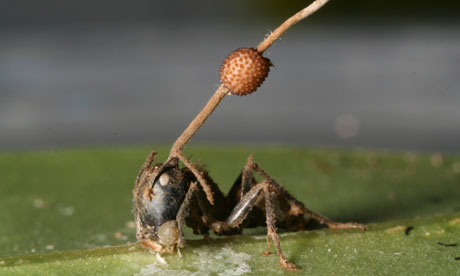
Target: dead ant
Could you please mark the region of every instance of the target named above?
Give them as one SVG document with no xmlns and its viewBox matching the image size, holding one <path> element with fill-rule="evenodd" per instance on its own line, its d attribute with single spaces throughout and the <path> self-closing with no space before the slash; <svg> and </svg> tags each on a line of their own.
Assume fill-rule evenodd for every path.
<svg viewBox="0 0 460 276">
<path fill-rule="evenodd" d="M 164 163 L 154 164 L 156 153 L 151 153 L 142 167 L 136 180 L 134 192 L 134 212 L 137 228 L 137 238 L 147 247 L 156 252 L 171 253 L 185 245 L 182 230 L 185 225 L 192 228 L 195 234 L 207 235 L 208 231 L 212 230 L 219 235 L 232 235 L 241 233 L 244 228 L 267 225 L 267 246 L 273 240 L 282 267 L 289 270 L 297 269 L 295 265 L 288 262 L 281 249 L 276 227 L 281 227 L 294 231 L 304 230 L 308 221 L 304 216 L 308 215 L 313 219 L 334 229 L 355 228 L 366 230 L 365 226 L 355 223 L 342 223 L 332 221 L 308 209 L 282 187 L 253 161 L 249 158 L 240 175 L 234 183 L 226 197 L 205 170 L 189 161 L 182 153 L 185 146 L 227 94 L 245 95 L 254 92 L 267 76 L 271 62 L 261 54 L 290 27 L 317 10 L 329 0 L 317 0 L 287 20 L 262 41 L 257 48 L 240 48 L 230 54 L 221 67 L 221 85 L 208 102 L 172 146 L 168 159 Z M 261 183 L 255 180 L 254 173 L 262 178 Z M 185 167 L 179 167 L 180 160 Z"/>
<path fill-rule="evenodd" d="M 142 167 L 136 182 L 134 191 L 135 211 L 137 230 L 137 238 L 147 247 L 158 253 L 171 253 L 185 245 L 182 230 L 185 224 L 193 229 L 194 234 L 207 235 L 209 228 L 219 235 L 231 235 L 240 234 L 244 228 L 267 225 L 267 245 L 269 250 L 270 237 L 274 242 L 281 266 L 289 270 L 297 270 L 296 266 L 288 262 L 281 249 L 276 227 L 282 227 L 292 231 L 305 230 L 308 221 L 303 215 L 307 215 L 330 228 L 336 229 L 353 228 L 366 229 L 364 225 L 353 223 L 345 223 L 335 222 L 308 209 L 281 186 L 254 162 L 251 155 L 246 164 L 227 195 L 223 194 L 205 170 L 198 168 L 201 175 L 206 181 L 209 186 L 214 197 L 214 205 L 209 202 L 202 187 L 197 184 L 197 179 L 188 168 L 180 168 L 178 158 L 173 158 L 164 164 L 153 164 L 156 155 L 153 151 L 149 156 Z M 255 172 L 263 179 L 260 183 L 254 179 Z M 268 249 L 265 253 L 270 254 Z"/>
</svg>

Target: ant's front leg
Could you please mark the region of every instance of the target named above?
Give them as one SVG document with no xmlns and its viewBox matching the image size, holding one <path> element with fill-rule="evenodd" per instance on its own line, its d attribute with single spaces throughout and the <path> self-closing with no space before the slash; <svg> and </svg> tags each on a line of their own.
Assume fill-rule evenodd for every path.
<svg viewBox="0 0 460 276">
<path fill-rule="evenodd" d="M 197 191 L 197 183 L 195 182 L 191 182 L 189 188 L 187 192 L 184 200 L 178 211 L 177 215 L 176 216 L 176 223 L 177 221 L 179 235 L 178 240 L 178 248 L 183 248 L 185 245 L 185 241 L 183 233 L 183 227 L 186 222 L 185 221 L 186 217 L 190 216 L 190 213 L 191 203 L 193 199 L 194 195 Z"/>
</svg>

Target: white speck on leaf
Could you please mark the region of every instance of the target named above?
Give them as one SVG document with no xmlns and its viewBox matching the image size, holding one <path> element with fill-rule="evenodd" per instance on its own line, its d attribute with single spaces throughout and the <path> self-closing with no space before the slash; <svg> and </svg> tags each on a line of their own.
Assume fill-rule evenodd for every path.
<svg viewBox="0 0 460 276">
<path fill-rule="evenodd" d="M 194 254 L 190 254 L 186 257 L 191 261 L 184 263 L 180 262 L 176 263 L 170 261 L 169 264 L 165 264 L 158 262 L 143 267 L 140 272 L 133 276 L 145 276 L 156 275 L 160 276 L 164 275 L 197 276 L 213 275 L 226 276 L 239 276 L 252 271 L 248 263 L 246 262 L 251 256 L 245 253 L 239 253 L 234 251 L 229 247 L 224 247 L 218 249 L 204 246 L 192 251 Z"/>
<path fill-rule="evenodd" d="M 38 199 L 34 199 L 33 202 L 34 207 L 40 209 L 46 207 L 47 203 L 47 201 L 46 203 L 43 199 L 39 198 L 36 198 Z"/>
<path fill-rule="evenodd" d="M 126 227 L 130 228 L 131 229 L 135 229 L 136 227 L 136 225 L 134 221 L 127 221 L 126 223 Z"/>
<path fill-rule="evenodd" d="M 70 206 L 58 206 L 58 211 L 61 215 L 66 216 L 72 216 L 74 213 L 74 207 Z"/>
<path fill-rule="evenodd" d="M 156 253 L 156 258 L 160 264 L 167 264 L 166 260 L 162 257 L 161 256 L 159 253 Z"/>
</svg>

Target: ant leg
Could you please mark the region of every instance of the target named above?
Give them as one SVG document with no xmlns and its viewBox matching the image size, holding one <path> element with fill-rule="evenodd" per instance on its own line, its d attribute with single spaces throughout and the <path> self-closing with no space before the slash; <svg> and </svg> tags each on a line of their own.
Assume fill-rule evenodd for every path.
<svg viewBox="0 0 460 276">
<path fill-rule="evenodd" d="M 178 231 L 179 235 L 178 240 L 178 247 L 181 248 L 185 246 L 185 241 L 183 233 L 183 225 L 185 225 L 185 218 L 190 214 L 189 210 L 191 202 L 193 198 L 194 194 L 197 190 L 197 183 L 195 182 L 191 182 L 190 186 L 187 192 L 184 200 L 178 211 L 178 212 L 176 216 L 176 220 L 178 227 Z"/>
<path fill-rule="evenodd" d="M 250 155 L 246 163 L 241 172 L 233 184 L 230 190 L 226 196 L 226 199 L 230 206 L 236 206 L 243 196 L 257 183 L 253 177 L 253 168 L 251 167 L 252 161 L 252 155 Z"/>
<path fill-rule="evenodd" d="M 150 167 L 153 162 L 156 158 L 157 152 L 153 151 L 147 156 L 146 161 L 145 161 L 141 168 L 141 171 L 146 169 L 146 168 Z"/>
<path fill-rule="evenodd" d="M 264 180 L 268 182 L 283 196 L 287 199 L 289 203 L 291 208 L 291 212 L 295 214 L 306 214 L 308 215 L 322 224 L 326 224 L 329 228 L 334 229 L 338 229 L 357 228 L 365 232 L 367 228 L 364 225 L 352 222 L 345 222 L 347 223 L 340 222 L 336 222 L 331 220 L 326 217 L 316 213 L 305 207 L 304 204 L 297 200 L 288 192 L 272 178 L 256 163 L 252 162 L 251 166 Z"/>
<path fill-rule="evenodd" d="M 215 218 L 213 208 L 207 200 L 204 194 L 201 190 L 195 194 L 198 201 L 199 207 L 203 214 L 201 218 L 205 226 L 213 230 L 216 234 L 225 235 L 231 235 L 241 233 L 241 224 L 248 216 L 253 207 L 257 204 L 260 198 L 260 194 L 263 189 L 263 184 L 257 184 L 248 191 L 239 201 L 230 213 L 230 214 L 224 221 Z"/>
<path fill-rule="evenodd" d="M 330 229 L 348 229 L 352 228 L 361 229 L 362 231 L 366 231 L 367 229 L 368 228 L 364 225 L 358 223 L 352 222 L 338 222 L 331 220 L 328 218 L 312 211 L 304 206 L 302 206 L 303 212 L 304 213 L 308 215 L 322 224 L 326 224 Z"/>
<path fill-rule="evenodd" d="M 139 180 L 141 176 L 144 172 L 145 171 L 150 167 L 156 158 L 157 153 L 153 151 L 148 155 L 148 156 L 142 166 L 139 172 L 137 178 L 136 176 L 135 184 L 136 188 L 139 184 Z"/>
<path fill-rule="evenodd" d="M 197 193 L 200 209 L 203 211 L 205 223 L 208 227 L 218 234 L 232 234 L 240 232 L 239 226 L 243 223 L 255 205 L 257 205 L 263 197 L 265 201 L 265 207 L 267 230 L 267 244 L 269 247 L 269 237 L 273 240 L 280 260 L 280 264 L 284 269 L 291 270 L 295 270 L 298 268 L 293 264 L 288 262 L 281 249 L 279 239 L 276 230 L 276 223 L 273 199 L 272 194 L 274 192 L 269 192 L 269 188 L 272 190 L 276 190 L 273 184 L 268 182 L 262 182 L 253 186 L 240 200 L 233 209 L 231 213 L 225 221 L 213 220 L 207 220 L 210 218 L 212 219 L 212 213 L 209 204 L 206 200 L 203 193 L 201 193 L 201 197 Z M 268 251 L 263 253 L 268 254 Z"/>
<path fill-rule="evenodd" d="M 267 252 L 263 252 L 267 255 L 270 254 L 269 249 L 270 244 L 269 241 L 269 236 L 273 240 L 278 256 L 280 260 L 280 264 L 284 269 L 288 270 L 293 271 L 297 270 L 297 268 L 294 264 L 289 262 L 284 255 L 282 251 L 280 246 L 279 237 L 276 231 L 276 222 L 275 213 L 273 205 L 273 192 L 270 192 L 268 188 L 272 185 L 267 182 L 263 182 L 264 186 L 263 188 L 265 200 L 266 219 L 267 229 L 267 244 L 268 248 Z"/>
<path fill-rule="evenodd" d="M 233 209 L 228 218 L 224 221 L 229 227 L 233 228 L 237 227 L 246 219 L 250 212 L 257 203 L 260 197 L 259 198 L 260 193 L 263 189 L 264 185 L 263 183 L 259 183 L 251 188 L 239 201 Z"/>
<path fill-rule="evenodd" d="M 248 158 L 246 163 L 241 173 L 242 178 L 241 181 L 242 186 L 241 191 L 241 197 L 245 194 L 256 184 L 254 179 L 253 176 L 253 170 L 251 166 L 252 162 L 253 164 L 252 157 L 252 153 Z"/>
<path fill-rule="evenodd" d="M 210 205 L 214 205 L 214 199 L 212 191 L 210 186 L 207 182 L 203 176 L 203 174 L 181 153 L 183 152 L 178 151 L 177 153 L 176 151 L 176 156 L 180 159 L 187 168 L 192 172 L 199 182 L 203 189 L 206 194 L 208 201 L 212 204 Z"/>
</svg>

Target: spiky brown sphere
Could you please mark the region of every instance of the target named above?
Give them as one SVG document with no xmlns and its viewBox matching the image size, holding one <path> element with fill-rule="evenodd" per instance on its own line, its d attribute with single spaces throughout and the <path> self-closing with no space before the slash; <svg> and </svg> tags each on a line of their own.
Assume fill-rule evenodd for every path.
<svg viewBox="0 0 460 276">
<path fill-rule="evenodd" d="M 271 64 L 272 65 L 269 59 L 264 57 L 253 48 L 239 48 L 229 54 L 222 64 L 220 70 L 220 79 L 225 88 L 229 90 L 233 94 L 242 96 L 253 92 L 263 83 L 269 72 Z"/>
</svg>

